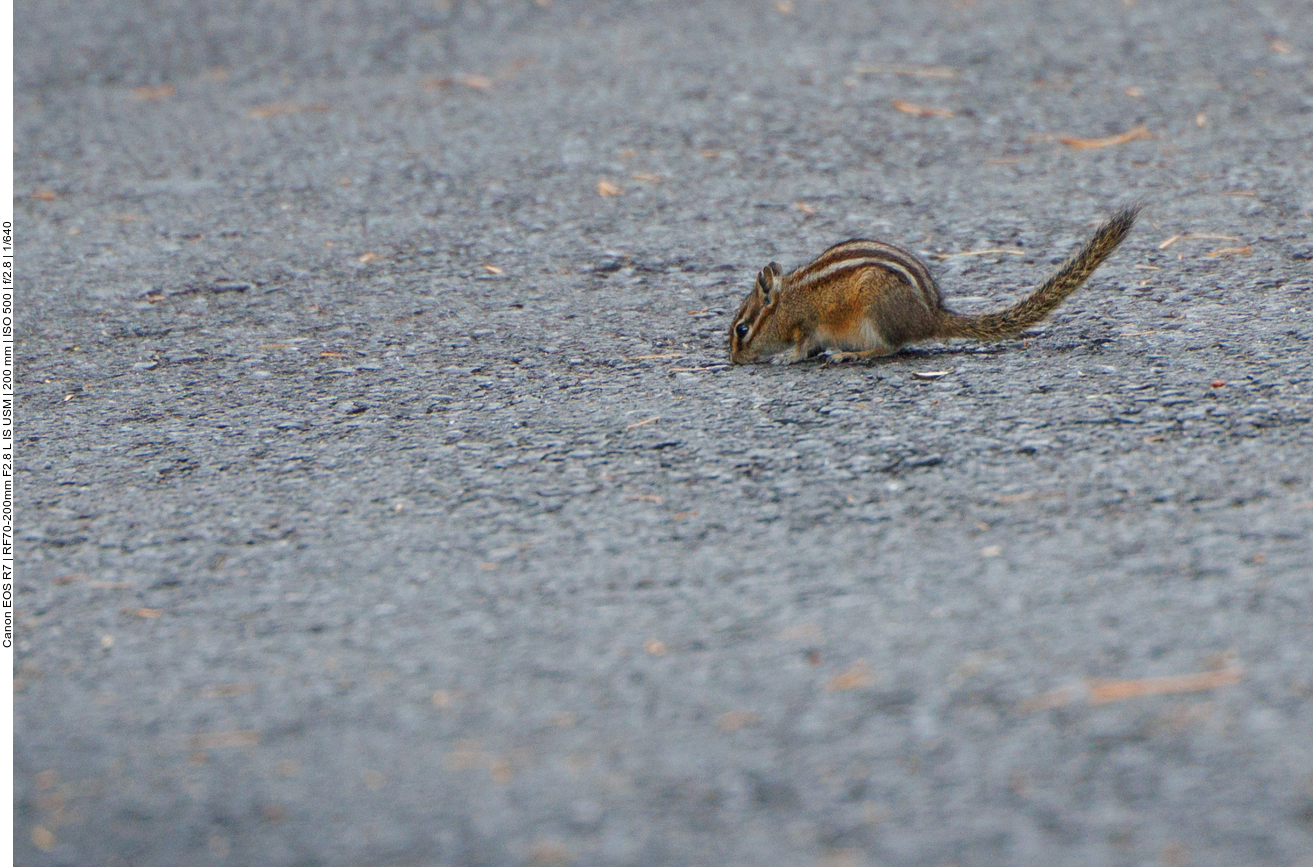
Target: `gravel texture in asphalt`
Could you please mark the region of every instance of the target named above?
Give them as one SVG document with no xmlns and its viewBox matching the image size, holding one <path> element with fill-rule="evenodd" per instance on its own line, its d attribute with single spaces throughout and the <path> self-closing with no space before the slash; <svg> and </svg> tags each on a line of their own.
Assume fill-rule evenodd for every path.
<svg viewBox="0 0 1313 867">
<path fill-rule="evenodd" d="M 1018 2 L 366 2 L 26 2 L 15 8 L 19 403 L 16 847 L 26 865 L 1105 865 L 1313 865 L 1313 9 L 1304 0 Z M 766 261 L 794 267 L 849 236 L 885 238 L 925 257 L 956 309 L 980 313 L 1020 297 L 1120 205 L 1147 205 L 1130 239 L 1047 323 L 1005 344 L 922 344 L 876 364 L 727 365 L 728 320 Z"/>
</svg>

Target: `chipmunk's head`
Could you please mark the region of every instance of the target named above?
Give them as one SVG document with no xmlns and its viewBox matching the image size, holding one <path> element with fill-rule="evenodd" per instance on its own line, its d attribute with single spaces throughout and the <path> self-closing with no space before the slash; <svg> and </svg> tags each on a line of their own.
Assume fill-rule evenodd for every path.
<svg viewBox="0 0 1313 867">
<path fill-rule="evenodd" d="M 773 337 L 770 329 L 765 328 L 773 314 L 778 303 L 782 281 L 782 268 L 777 263 L 771 262 L 760 272 L 753 288 L 743 302 L 730 327 L 729 342 L 731 362 L 738 364 L 764 360 L 787 347 L 785 343 Z"/>
</svg>

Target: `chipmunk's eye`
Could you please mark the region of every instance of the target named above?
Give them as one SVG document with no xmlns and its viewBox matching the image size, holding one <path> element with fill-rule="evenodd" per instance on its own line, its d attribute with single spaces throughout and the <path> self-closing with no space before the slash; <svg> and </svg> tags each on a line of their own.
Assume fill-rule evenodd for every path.
<svg viewBox="0 0 1313 867">
<path fill-rule="evenodd" d="M 750 327 L 745 323 L 740 323 L 735 328 L 736 335 L 741 339 L 745 338 L 747 335 Z"/>
</svg>

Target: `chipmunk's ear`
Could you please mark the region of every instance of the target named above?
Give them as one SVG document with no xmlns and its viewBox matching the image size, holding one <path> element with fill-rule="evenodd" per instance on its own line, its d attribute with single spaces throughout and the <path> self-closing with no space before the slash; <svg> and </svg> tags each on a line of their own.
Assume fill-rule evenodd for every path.
<svg viewBox="0 0 1313 867">
<path fill-rule="evenodd" d="M 772 293 L 775 288 L 776 282 L 781 272 L 781 268 L 776 262 L 770 262 L 760 273 L 757 282 L 758 287 L 762 293 L 764 300 L 769 301 Z"/>
</svg>

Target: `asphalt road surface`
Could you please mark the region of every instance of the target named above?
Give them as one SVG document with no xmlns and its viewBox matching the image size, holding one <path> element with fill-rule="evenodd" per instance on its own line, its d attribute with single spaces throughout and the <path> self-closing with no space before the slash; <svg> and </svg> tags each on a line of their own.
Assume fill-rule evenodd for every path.
<svg viewBox="0 0 1313 867">
<path fill-rule="evenodd" d="M 1303 0 L 1028 2 L 351 2 L 21 2 L 15 11 L 19 410 L 16 844 L 22 865 L 1313 865 L 1313 9 Z M 728 319 L 767 260 L 793 267 L 849 236 L 881 237 L 922 253 L 958 309 L 981 312 L 1020 296 L 1119 205 L 1147 204 L 1126 245 L 1044 326 L 1003 345 L 923 344 L 876 364 L 729 367 Z"/>
</svg>

